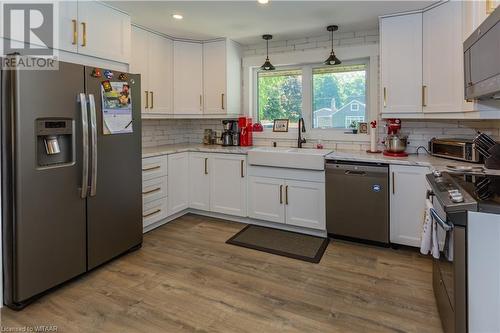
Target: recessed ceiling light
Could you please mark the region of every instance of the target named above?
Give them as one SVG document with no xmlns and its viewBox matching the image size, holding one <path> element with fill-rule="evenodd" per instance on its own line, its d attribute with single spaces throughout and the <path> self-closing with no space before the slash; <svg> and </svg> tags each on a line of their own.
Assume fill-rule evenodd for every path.
<svg viewBox="0 0 500 333">
<path fill-rule="evenodd" d="M 180 14 L 174 14 L 171 16 L 175 19 L 179 20 L 183 19 L 183 16 Z"/>
<path fill-rule="evenodd" d="M 259 2 L 257 3 L 264 4 L 268 4 L 269 0 L 256 0 Z"/>
</svg>

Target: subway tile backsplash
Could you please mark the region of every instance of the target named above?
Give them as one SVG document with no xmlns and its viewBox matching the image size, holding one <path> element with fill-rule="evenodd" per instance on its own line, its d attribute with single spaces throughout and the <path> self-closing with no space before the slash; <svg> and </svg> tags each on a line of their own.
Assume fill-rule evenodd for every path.
<svg viewBox="0 0 500 333">
<path fill-rule="evenodd" d="M 413 154 L 419 146 L 427 147 L 429 140 L 433 137 L 473 138 L 477 131 L 485 132 L 500 141 L 500 121 L 494 120 L 434 120 L 430 121 L 416 120 L 402 120 L 402 133 L 408 136 L 409 145 L 407 151 Z M 221 120 L 201 119 L 193 119 L 191 120 L 143 120 L 143 147 L 149 147 L 170 144 L 195 143 L 202 143 L 204 129 L 222 130 Z M 369 148 L 369 143 L 329 140 L 321 139 L 324 148 L 333 149 L 365 150 Z M 254 146 L 271 146 L 274 140 L 278 146 L 286 146 L 290 147 L 296 145 L 296 139 L 279 139 L 259 138 L 259 134 L 254 134 Z M 305 133 L 307 141 L 304 147 L 314 147 L 318 140 Z M 379 129 L 379 142 L 383 139 L 386 130 L 382 125 Z"/>
</svg>

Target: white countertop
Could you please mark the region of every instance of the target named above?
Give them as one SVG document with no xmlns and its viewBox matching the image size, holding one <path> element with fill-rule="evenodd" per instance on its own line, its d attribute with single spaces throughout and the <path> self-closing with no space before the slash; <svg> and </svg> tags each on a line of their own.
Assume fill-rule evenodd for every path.
<svg viewBox="0 0 500 333">
<path fill-rule="evenodd" d="M 364 151 L 346 150 L 335 150 L 324 157 L 330 160 L 338 160 L 358 162 L 364 162 L 394 164 L 400 165 L 419 166 L 429 167 L 440 170 L 445 169 L 447 165 L 458 166 L 477 166 L 477 164 L 458 161 L 431 156 L 425 153 L 419 154 L 411 154 L 407 157 L 398 158 L 385 156 L 381 153 L 377 154 L 368 153 Z M 142 153 L 143 158 L 165 155 L 183 152 L 200 152 L 219 153 L 246 154 L 250 150 L 257 147 L 253 146 L 248 147 L 232 146 L 227 147 L 219 145 L 189 144 L 173 144 L 154 147 L 143 148 Z M 329 151 L 325 149 L 325 153 Z"/>
</svg>

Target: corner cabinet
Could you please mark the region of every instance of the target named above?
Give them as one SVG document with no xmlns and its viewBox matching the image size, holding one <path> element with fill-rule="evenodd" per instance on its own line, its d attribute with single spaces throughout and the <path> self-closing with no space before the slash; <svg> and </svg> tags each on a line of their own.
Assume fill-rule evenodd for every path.
<svg viewBox="0 0 500 333">
<path fill-rule="evenodd" d="M 431 171 L 426 167 L 390 165 L 390 184 L 391 188 L 390 197 L 390 241 L 392 243 L 416 247 L 420 247 L 421 234 L 427 187 L 427 183 L 425 175 Z"/>
<path fill-rule="evenodd" d="M 189 186 L 188 188 L 189 180 L 189 153 L 178 153 L 174 154 L 168 155 L 168 210 L 170 216 L 189 207 Z"/>
<path fill-rule="evenodd" d="M 130 71 L 137 74 L 141 74 L 141 86 L 142 90 L 141 99 L 141 111 L 144 118 L 152 117 L 153 118 L 171 114 L 173 113 L 173 41 L 138 27 L 132 26 L 132 42 L 134 46 L 131 55 Z"/>
<path fill-rule="evenodd" d="M 201 115 L 203 111 L 203 47 L 201 43 L 193 42 L 174 41 L 174 63 L 173 80 L 175 83 L 174 90 L 174 113 L 184 115 Z"/>
<path fill-rule="evenodd" d="M 247 216 L 247 205 L 246 166 L 246 156 L 242 155 L 226 154 L 212 154 L 210 161 L 210 211 L 242 217 Z"/>
<path fill-rule="evenodd" d="M 315 179 L 315 181 L 306 181 L 282 178 L 262 176 L 263 172 L 257 171 L 255 175 L 249 176 L 248 185 L 248 213 L 249 217 L 260 220 L 313 229 L 325 230 L 326 226 L 325 192 L 324 173 L 322 173 L 324 179 Z M 290 173 L 290 177 L 298 174 L 285 170 L 282 170 L 285 174 Z M 300 173 L 308 173 L 308 171 L 300 171 Z M 269 169 L 271 175 L 275 172 Z M 310 178 L 306 174 L 305 179 Z M 264 175 L 267 171 L 264 168 Z"/>
<path fill-rule="evenodd" d="M 421 94 L 422 80 L 422 13 L 417 13 L 405 15 L 380 18 L 380 64 L 381 90 L 380 94 L 381 98 L 381 110 L 382 114 L 402 113 L 416 113 L 422 111 L 422 98 Z"/>
</svg>

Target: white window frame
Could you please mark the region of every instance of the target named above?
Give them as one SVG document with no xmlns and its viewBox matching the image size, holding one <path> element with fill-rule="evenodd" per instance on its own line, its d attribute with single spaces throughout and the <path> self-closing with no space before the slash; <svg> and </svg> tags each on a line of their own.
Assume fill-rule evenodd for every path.
<svg viewBox="0 0 500 333">
<path fill-rule="evenodd" d="M 328 55 L 328 50 L 322 48 L 308 51 L 299 51 L 271 54 L 270 59 L 275 67 L 303 68 L 302 78 L 303 94 L 302 116 L 305 120 L 306 128 L 305 137 L 310 140 L 327 140 L 357 142 L 369 142 L 369 136 L 365 134 L 346 134 L 346 130 L 337 128 L 327 129 L 312 129 L 312 68 L 321 64 Z M 361 60 L 366 60 L 367 64 L 366 118 L 367 122 L 378 118 L 379 111 L 378 98 L 378 61 L 379 49 L 378 44 L 359 45 L 340 47 L 335 49 L 337 56 L 342 60 L 344 64 L 357 63 Z M 256 88 L 257 72 L 266 57 L 259 54 L 259 56 L 248 56 L 243 59 L 243 109 L 245 114 L 257 120 L 257 93 Z M 262 132 L 254 133 L 254 137 L 266 139 L 289 139 L 296 138 L 297 132 L 291 127 L 288 133 L 280 133 L 272 132 L 272 129 L 266 129 Z"/>
<path fill-rule="evenodd" d="M 359 103 L 351 103 L 350 109 L 352 110 L 350 111 L 359 111 Z M 353 107 L 355 106 L 356 108 Z"/>
</svg>

